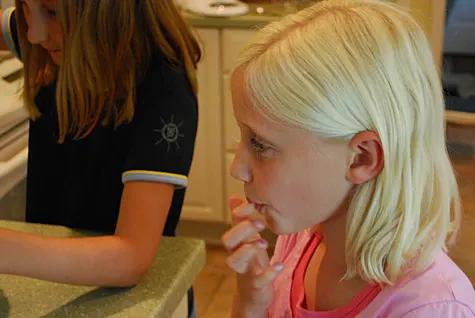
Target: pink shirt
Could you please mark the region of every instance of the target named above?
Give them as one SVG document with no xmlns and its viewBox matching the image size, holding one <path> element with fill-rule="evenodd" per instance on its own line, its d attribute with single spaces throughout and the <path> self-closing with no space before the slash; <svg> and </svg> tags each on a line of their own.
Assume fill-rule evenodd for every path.
<svg viewBox="0 0 475 318">
<path fill-rule="evenodd" d="M 458 318 L 475 317 L 475 292 L 470 282 L 466 276 L 442 250 L 431 266 L 421 274 L 407 277 L 393 286 L 387 286 L 381 290 L 373 285 L 369 285 L 346 306 L 327 312 L 311 312 L 304 309 L 303 273 L 311 257 L 311 253 L 318 244 L 319 240 L 310 240 L 316 236 L 308 231 L 282 236 L 278 238 L 272 263 L 279 262 L 284 263 L 284 269 L 274 281 L 274 300 L 269 310 L 269 318 L 348 318 L 352 317 L 365 318 L 369 317 L 390 318 L 402 317 L 409 318 Z"/>
</svg>

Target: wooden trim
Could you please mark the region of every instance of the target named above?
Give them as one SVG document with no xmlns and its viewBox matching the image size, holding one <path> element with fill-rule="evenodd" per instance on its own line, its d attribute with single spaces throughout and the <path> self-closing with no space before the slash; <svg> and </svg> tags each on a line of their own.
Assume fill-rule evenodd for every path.
<svg viewBox="0 0 475 318">
<path fill-rule="evenodd" d="M 446 122 L 449 124 L 453 124 L 467 126 L 474 126 L 475 128 L 475 113 L 462 112 L 456 111 L 452 111 L 446 110 L 445 113 Z"/>
<path fill-rule="evenodd" d="M 442 67 L 443 47 L 445 30 L 446 10 L 446 0 L 440 0 L 431 2 L 432 8 L 431 17 L 432 15 L 432 22 L 430 35 L 432 48 L 433 53 L 435 62 L 440 72 Z"/>
<path fill-rule="evenodd" d="M 395 2 L 400 5 L 407 8 L 412 15 L 416 18 L 426 33 L 432 49 L 434 60 L 439 70 L 441 69 L 443 44 L 445 26 L 446 4 L 446 0 L 439 0 L 435 1 L 427 0 L 396 0 Z"/>
</svg>

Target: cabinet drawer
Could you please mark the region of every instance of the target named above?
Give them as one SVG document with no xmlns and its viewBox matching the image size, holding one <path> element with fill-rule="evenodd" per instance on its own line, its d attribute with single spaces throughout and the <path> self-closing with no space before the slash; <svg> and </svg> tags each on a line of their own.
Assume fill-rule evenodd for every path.
<svg viewBox="0 0 475 318">
<path fill-rule="evenodd" d="M 225 138 L 224 142 L 225 146 L 225 150 L 230 151 L 236 151 L 240 138 L 240 131 L 235 119 L 234 114 L 230 86 L 230 74 L 226 74 L 222 76 L 223 86 L 223 90 L 222 94 L 223 98 L 224 118 L 224 125 Z"/>
<path fill-rule="evenodd" d="M 237 59 L 243 48 L 249 43 L 256 33 L 256 30 L 232 29 L 222 29 L 222 52 L 223 72 L 228 73 L 232 70 L 235 65 Z"/>
<path fill-rule="evenodd" d="M 189 182 L 183 206 L 182 219 L 204 221 L 223 222 L 224 216 L 223 210 L 224 204 L 223 199 L 225 194 L 223 188 L 223 177 L 222 173 L 224 164 L 222 158 L 224 151 L 222 145 L 222 119 L 223 115 L 220 95 L 221 87 L 221 72 L 218 64 L 220 45 L 220 35 L 218 30 L 201 28 L 194 31 L 204 52 L 203 59 L 198 65 L 197 76 L 199 88 L 198 96 L 199 118 L 198 128 L 192 165 L 189 176 Z"/>
</svg>

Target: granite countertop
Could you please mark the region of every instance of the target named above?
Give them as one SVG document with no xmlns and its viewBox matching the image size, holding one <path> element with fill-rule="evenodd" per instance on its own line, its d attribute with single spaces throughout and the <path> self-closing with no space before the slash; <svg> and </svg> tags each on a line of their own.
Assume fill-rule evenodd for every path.
<svg viewBox="0 0 475 318">
<path fill-rule="evenodd" d="M 171 317 L 173 313 L 196 277 L 204 266 L 206 261 L 205 242 L 195 239 L 162 237 L 154 264 L 141 282 L 135 288 L 105 288 L 74 286 L 43 281 L 29 278 L 6 275 L 0 275 L 0 317 L 17 318 L 23 318 L 84 317 Z M 64 227 L 6 221 L 0 221 L 0 227 L 48 236 L 65 237 L 80 237 L 91 235 L 90 233 L 74 231 Z"/>
<path fill-rule="evenodd" d="M 292 4 L 294 5 L 274 4 L 259 4 L 249 3 L 249 12 L 245 15 L 230 17 L 207 17 L 198 15 L 182 9 L 182 13 L 184 17 L 192 26 L 197 27 L 224 28 L 259 28 L 270 22 L 274 21 L 288 14 L 298 11 L 302 5 Z M 310 1 L 319 1 L 317 0 L 307 0 Z"/>
<path fill-rule="evenodd" d="M 254 3 L 248 3 L 249 7 L 249 12 L 245 15 L 229 17 L 208 17 L 195 14 L 186 10 L 181 11 L 185 19 L 194 27 L 223 28 L 255 28 L 257 29 L 262 27 L 270 22 L 277 20 L 288 14 L 294 13 L 312 4 L 323 0 L 302 0 L 300 1 L 294 1 L 289 4 L 276 2 L 274 3 L 264 3 L 260 4 Z M 394 2 L 398 0 L 387 0 L 385 1 Z"/>
</svg>

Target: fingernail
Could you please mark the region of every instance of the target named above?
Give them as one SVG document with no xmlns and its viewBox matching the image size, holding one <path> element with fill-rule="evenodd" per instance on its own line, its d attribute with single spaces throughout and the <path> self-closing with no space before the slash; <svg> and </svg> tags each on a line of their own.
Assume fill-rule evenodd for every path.
<svg viewBox="0 0 475 318">
<path fill-rule="evenodd" d="M 259 248 L 261 248 L 265 249 L 269 246 L 268 245 L 267 241 L 266 241 L 262 239 L 261 239 L 257 241 L 257 244 Z"/>
<path fill-rule="evenodd" d="M 284 268 L 285 267 L 281 264 L 276 264 L 273 266 L 275 271 L 279 272 L 283 270 Z"/>
<path fill-rule="evenodd" d="M 257 228 L 262 230 L 263 228 L 264 230 L 265 225 L 262 221 L 258 220 L 254 220 L 253 223 Z"/>
<path fill-rule="evenodd" d="M 245 274 L 247 270 L 247 268 L 246 264 L 241 264 L 236 267 L 236 272 L 240 274 Z"/>
</svg>

